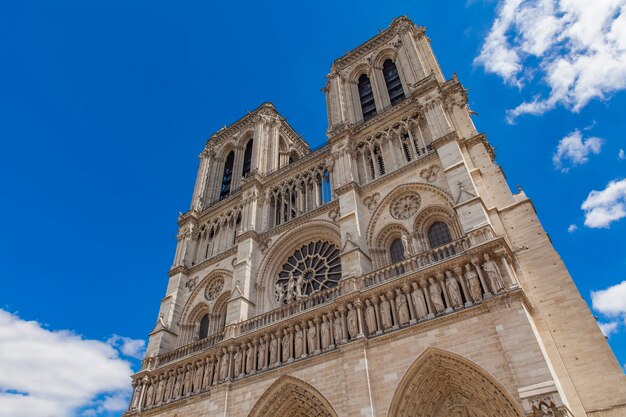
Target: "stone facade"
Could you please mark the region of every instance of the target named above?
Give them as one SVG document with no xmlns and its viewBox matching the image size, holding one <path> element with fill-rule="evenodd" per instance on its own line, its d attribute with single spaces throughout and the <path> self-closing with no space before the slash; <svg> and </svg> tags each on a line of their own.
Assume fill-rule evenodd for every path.
<svg viewBox="0 0 626 417">
<path fill-rule="evenodd" d="M 133 393 L 126 416 L 429 416 L 433 417 L 576 416 L 618 417 L 626 415 L 626 378 L 522 190 L 511 193 L 486 137 L 474 129 L 465 91 L 455 76 L 445 81 L 423 29 L 402 16 L 381 33 L 333 63 L 325 89 L 329 124 L 327 145 L 313 152 L 268 102 L 211 137 L 202 153 L 190 210 L 179 217 L 178 245 L 156 326 L 152 331 L 141 371 L 133 376 Z"/>
</svg>

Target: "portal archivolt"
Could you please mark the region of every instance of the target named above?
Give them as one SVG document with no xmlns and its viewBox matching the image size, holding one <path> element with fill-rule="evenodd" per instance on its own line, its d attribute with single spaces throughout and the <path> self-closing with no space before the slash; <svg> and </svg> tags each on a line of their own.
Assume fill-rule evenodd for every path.
<svg viewBox="0 0 626 417">
<path fill-rule="evenodd" d="M 280 378 L 270 386 L 258 401 L 250 413 L 248 417 L 338 417 L 330 404 L 316 389 L 302 381 L 292 377 L 285 376 Z"/>
<path fill-rule="evenodd" d="M 388 415 L 390 417 L 523 417 L 522 411 L 502 385 L 478 366 L 457 355 L 437 349 L 431 348 L 419 357 L 407 372 L 400 383 L 393 398 Z"/>
</svg>

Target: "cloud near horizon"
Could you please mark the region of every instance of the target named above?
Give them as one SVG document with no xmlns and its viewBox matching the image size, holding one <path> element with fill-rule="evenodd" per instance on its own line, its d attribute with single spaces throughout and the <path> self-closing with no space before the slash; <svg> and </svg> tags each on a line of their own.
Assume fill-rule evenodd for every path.
<svg viewBox="0 0 626 417">
<path fill-rule="evenodd" d="M 612 94 L 626 88 L 626 0 L 609 0 L 591 3 L 585 0 L 501 0 L 493 23 L 480 52 L 474 62 L 484 68 L 486 72 L 498 75 L 508 84 L 523 90 L 536 76 L 550 89 L 547 95 L 534 91 L 529 91 L 532 98 L 507 111 L 507 121 L 513 124 L 518 116 L 526 114 L 540 115 L 561 105 L 577 113 L 593 99 L 607 99 Z"/>
<path fill-rule="evenodd" d="M 100 413 L 120 412 L 125 408 L 130 391 L 130 377 L 133 372 L 129 362 L 120 358 L 120 354 L 111 344 L 100 341 L 86 339 L 70 331 L 65 330 L 53 331 L 43 328 L 41 324 L 35 321 L 26 321 L 16 315 L 0 309 L 0 351 L 2 355 L 0 362 L 0 417 L 68 417 L 74 415 L 79 409 L 83 410 L 82 414 L 94 416 Z"/>
</svg>

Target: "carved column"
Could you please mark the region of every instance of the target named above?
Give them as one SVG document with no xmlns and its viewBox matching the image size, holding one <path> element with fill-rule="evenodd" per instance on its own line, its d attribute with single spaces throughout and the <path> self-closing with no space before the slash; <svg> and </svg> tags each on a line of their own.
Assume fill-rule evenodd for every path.
<svg viewBox="0 0 626 417">
<path fill-rule="evenodd" d="M 428 310 L 428 314 L 426 318 L 430 319 L 435 317 L 435 313 L 430 296 L 430 290 L 429 292 L 428 287 L 426 284 L 426 280 L 422 278 L 419 282 L 420 286 L 423 290 L 424 295 L 427 305 Z"/>
<path fill-rule="evenodd" d="M 363 329 L 363 328 L 362 305 L 361 300 L 357 299 L 353 304 L 357 311 L 357 315 L 358 331 L 357 338 L 363 338 L 365 335 Z"/>
<path fill-rule="evenodd" d="M 486 283 L 484 277 L 480 264 L 480 259 L 478 258 L 473 258 L 472 257 L 471 262 L 474 266 L 477 272 L 484 292 L 483 295 L 483 299 L 487 299 L 493 296 L 492 295 L 489 290 L 489 288 Z"/>
<path fill-rule="evenodd" d="M 377 329 L 375 333 L 376 335 L 381 334 L 383 333 L 382 326 L 382 322 L 378 301 L 379 303 L 378 297 L 375 296 L 370 299 L 374 307 Z"/>
<path fill-rule="evenodd" d="M 473 305 L 472 301 L 471 296 L 466 286 L 466 282 L 465 281 L 462 267 L 457 266 L 453 268 L 457 280 L 461 285 L 462 292 L 465 299 L 465 307 L 469 307 Z"/>
<path fill-rule="evenodd" d="M 227 378 L 225 379 L 229 380 L 232 379 L 233 375 L 233 353 L 235 349 L 235 345 L 231 345 L 228 349 L 228 367 Z"/>
<path fill-rule="evenodd" d="M 436 274 L 436 279 L 439 283 L 441 287 L 444 297 L 446 305 L 445 313 L 449 313 L 453 311 L 453 310 L 449 297 L 444 277 L 444 274 L 440 272 L 440 273 Z"/>
<path fill-rule="evenodd" d="M 406 298 L 408 307 L 409 307 L 409 311 L 411 319 L 410 319 L 409 323 L 412 324 L 416 323 L 418 319 L 416 311 L 413 302 L 411 294 L 411 287 L 407 284 L 409 283 L 405 283 L 401 289 L 404 294 Z"/>
<path fill-rule="evenodd" d="M 342 338 L 341 343 L 345 343 L 348 341 L 347 326 L 346 316 L 345 311 L 345 306 L 341 306 L 337 309 L 340 313 L 340 317 L 342 325 Z"/>
<path fill-rule="evenodd" d="M 394 292 L 390 290 L 386 293 L 387 299 L 390 304 L 391 308 L 393 324 L 392 329 L 398 329 L 399 327 L 399 321 L 397 309 L 395 301 L 395 296 Z"/>
<path fill-rule="evenodd" d="M 313 353 L 317 354 L 321 352 L 321 327 L 320 329 L 321 324 L 321 320 L 319 316 L 318 316 L 314 318 L 314 322 L 316 327 L 316 351 Z"/>
</svg>

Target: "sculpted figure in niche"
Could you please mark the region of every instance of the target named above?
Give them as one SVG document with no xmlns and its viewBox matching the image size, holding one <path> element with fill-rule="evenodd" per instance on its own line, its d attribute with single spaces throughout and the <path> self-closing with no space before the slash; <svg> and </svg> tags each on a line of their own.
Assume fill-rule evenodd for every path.
<svg viewBox="0 0 626 417">
<path fill-rule="evenodd" d="M 141 397 L 141 393 L 142 385 L 140 384 L 138 384 L 134 391 L 133 398 L 133 403 L 132 408 L 134 409 L 138 408 L 140 399 Z"/>
<path fill-rule="evenodd" d="M 173 370 L 170 370 L 166 386 L 164 397 L 164 401 L 169 401 L 172 397 L 173 387 L 174 383 L 175 375 Z"/>
<path fill-rule="evenodd" d="M 145 398 L 145 407 L 151 407 L 153 403 L 153 399 L 155 388 L 156 379 L 157 378 L 153 377 L 151 382 L 148 387 Z"/>
<path fill-rule="evenodd" d="M 266 366 L 266 343 L 264 338 L 261 338 L 259 343 L 258 356 L 258 365 L 260 369 L 264 369 Z"/>
<path fill-rule="evenodd" d="M 180 367 L 177 371 L 177 375 L 176 380 L 174 386 L 174 390 L 172 398 L 176 398 L 180 397 L 182 393 L 183 383 L 184 373 L 184 369 Z"/>
<path fill-rule="evenodd" d="M 303 331 L 298 324 L 296 324 L 295 327 L 295 359 L 299 358 L 303 355 L 303 351 L 304 343 L 303 345 L 304 333 Z"/>
<path fill-rule="evenodd" d="M 375 333 L 377 329 L 375 311 L 374 307 L 369 299 L 366 299 L 365 304 L 366 302 L 365 315 L 366 322 L 368 334 L 371 335 Z"/>
<path fill-rule="evenodd" d="M 203 376 L 204 365 L 202 360 L 198 360 L 196 363 L 196 367 L 194 376 L 193 385 L 193 392 L 197 392 L 201 390 L 202 386 Z"/>
<path fill-rule="evenodd" d="M 275 296 L 277 301 L 279 305 L 282 305 L 284 299 L 285 293 L 285 291 L 283 287 L 280 283 L 277 282 L 275 285 Z"/>
<path fill-rule="evenodd" d="M 193 369 L 192 365 L 188 364 L 186 367 L 186 370 L 184 378 L 184 384 L 183 389 L 185 397 L 186 396 L 191 394 L 192 387 Z"/>
<path fill-rule="evenodd" d="M 286 296 L 286 301 L 287 303 L 291 303 L 294 297 L 295 287 L 295 280 L 294 280 L 292 275 L 290 273 L 289 279 L 287 283 Z"/>
<path fill-rule="evenodd" d="M 242 350 L 241 348 L 237 348 L 237 349 L 234 356 L 234 376 L 237 377 L 242 373 L 242 363 L 243 355 Z"/>
<path fill-rule="evenodd" d="M 335 344 L 336 345 L 338 345 L 340 341 L 342 341 L 344 337 L 343 336 L 343 328 L 342 319 L 339 312 L 337 310 L 335 313 L 335 317 L 333 323 L 333 333 Z"/>
<path fill-rule="evenodd" d="M 459 285 L 456 279 L 455 279 L 450 271 L 446 271 L 446 281 L 445 279 L 446 286 L 452 307 L 456 309 L 462 307 L 463 304 L 460 290 Z"/>
<path fill-rule="evenodd" d="M 408 323 L 410 320 L 410 313 L 408 307 L 406 296 L 402 292 L 400 289 L 396 289 L 396 305 L 397 307 L 399 324 L 402 325 Z"/>
<path fill-rule="evenodd" d="M 272 334 L 269 348 L 270 350 L 270 365 L 275 365 L 278 361 L 278 343 L 276 338 L 274 334 Z"/>
<path fill-rule="evenodd" d="M 412 254 L 412 249 L 410 243 L 409 238 L 403 233 L 401 237 L 401 241 L 403 246 L 404 252 L 404 259 L 409 258 Z"/>
<path fill-rule="evenodd" d="M 205 389 L 211 386 L 214 367 L 212 358 L 207 358 L 205 361 L 205 366 L 203 379 L 202 386 Z"/>
<path fill-rule="evenodd" d="M 431 276 L 429 279 L 430 286 L 429 284 L 429 292 L 432 303 L 436 313 L 439 313 L 445 310 L 445 305 L 442 296 L 442 289 L 439 283 L 434 280 Z"/>
<path fill-rule="evenodd" d="M 389 303 L 384 295 L 381 295 L 380 298 L 381 302 L 379 305 L 383 330 L 387 330 L 393 326 L 391 308 Z"/>
<path fill-rule="evenodd" d="M 413 282 L 412 285 L 413 290 L 411 294 L 412 301 L 414 306 L 416 315 L 418 319 L 422 319 L 426 317 L 428 313 L 427 307 L 422 290 L 417 285 L 417 283 Z"/>
<path fill-rule="evenodd" d="M 282 343 L 282 358 L 283 362 L 287 362 L 289 360 L 291 352 L 290 353 L 291 344 L 290 335 L 288 329 L 285 329 L 283 334 Z"/>
<path fill-rule="evenodd" d="M 356 309 L 351 305 L 353 304 L 348 304 L 347 323 L 350 339 L 355 339 L 358 334 L 358 329 L 357 314 Z"/>
<path fill-rule="evenodd" d="M 228 352 L 224 349 L 223 348 L 222 356 L 220 360 L 220 381 L 226 380 L 229 377 L 228 372 L 229 360 L 229 356 Z"/>
<path fill-rule="evenodd" d="M 504 288 L 504 282 L 501 274 L 497 265 L 494 261 L 490 260 L 489 254 L 485 254 L 484 257 L 485 261 L 482 266 L 483 269 L 487 275 L 490 284 L 493 292 L 496 293 L 501 292 Z"/>
<path fill-rule="evenodd" d="M 468 285 L 468 289 L 473 302 L 479 302 L 482 298 L 482 293 L 480 281 L 477 272 L 471 268 L 470 264 L 466 264 L 465 267 L 466 270 L 465 275 L 466 281 Z"/>
<path fill-rule="evenodd" d="M 316 347 L 316 343 L 317 329 L 315 324 L 311 321 L 308 322 L 307 338 L 308 346 L 308 350 L 309 354 L 313 354 L 317 349 Z"/>
<path fill-rule="evenodd" d="M 161 403 L 163 400 L 164 391 L 165 387 L 166 379 L 166 375 L 162 373 L 159 377 L 159 380 L 156 392 L 154 403 L 157 404 Z"/>
<path fill-rule="evenodd" d="M 300 274 L 297 279 L 296 282 L 296 298 L 297 300 L 301 299 L 303 295 L 302 291 L 305 283 L 305 280 L 303 274 Z"/>
<path fill-rule="evenodd" d="M 248 343 L 247 347 L 246 360 L 246 373 L 249 374 L 253 371 L 254 368 L 253 368 L 255 357 L 254 347 L 253 347 L 252 343 Z"/>
<path fill-rule="evenodd" d="M 326 315 L 322 315 L 321 332 L 321 345 L 323 350 L 327 349 L 330 345 L 330 323 Z"/>
</svg>

